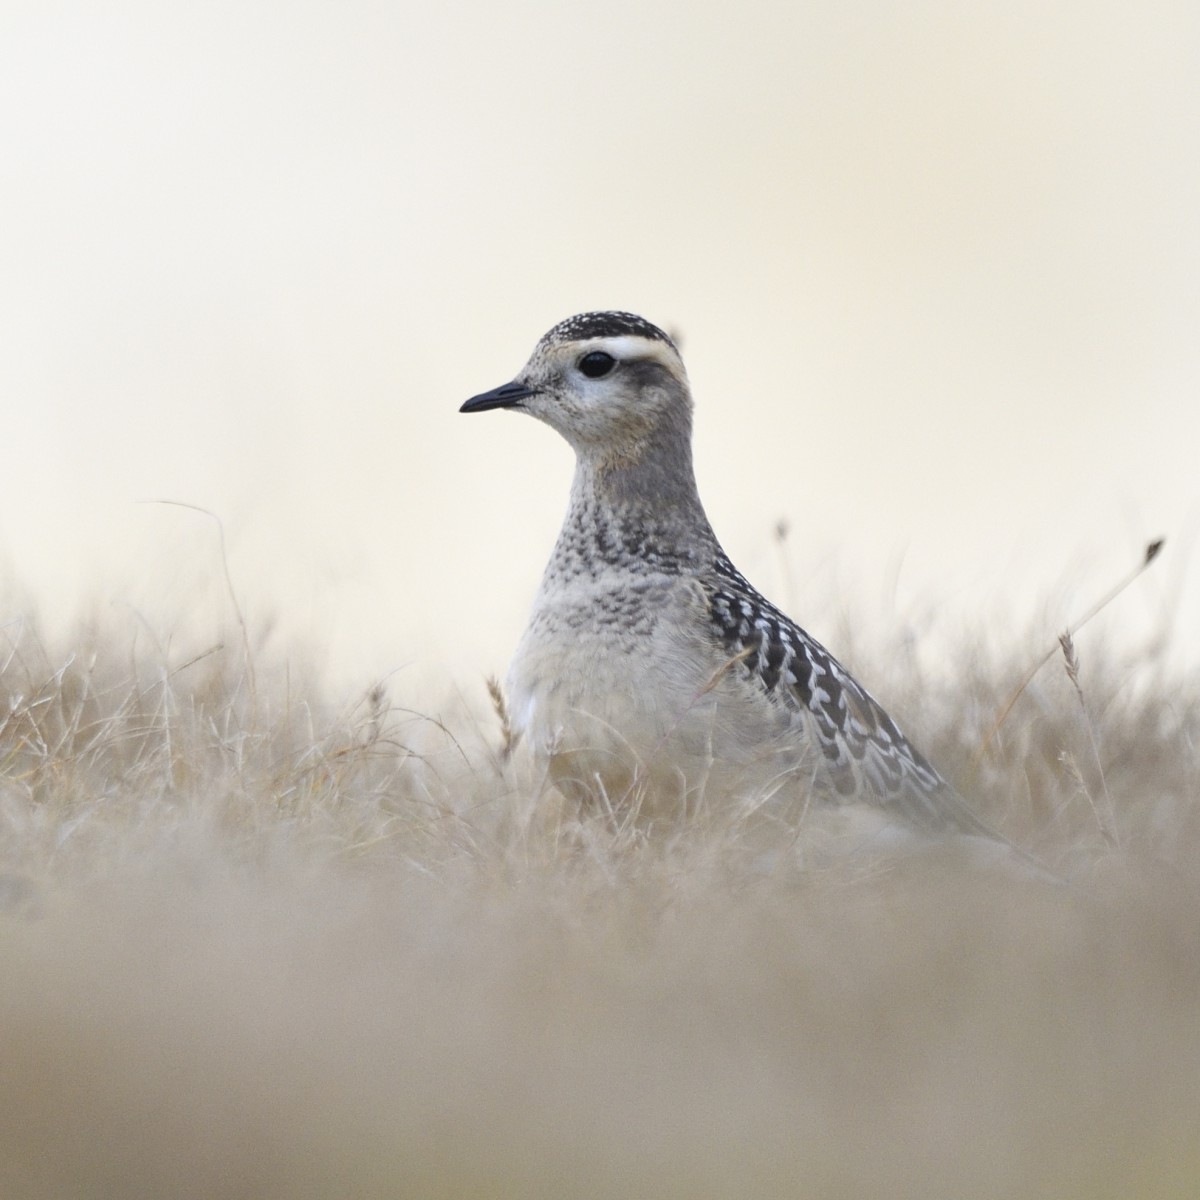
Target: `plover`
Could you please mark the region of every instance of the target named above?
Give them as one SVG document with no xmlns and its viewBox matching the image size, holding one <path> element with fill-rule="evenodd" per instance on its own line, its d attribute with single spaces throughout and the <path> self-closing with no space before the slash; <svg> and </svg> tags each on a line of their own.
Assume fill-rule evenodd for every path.
<svg viewBox="0 0 1200 1200">
<path fill-rule="evenodd" d="M 877 702 L 823 646 L 756 591 L 722 551 L 699 498 L 692 464 L 692 396 L 681 355 L 669 335 L 635 314 L 611 311 L 575 315 L 546 332 L 514 380 L 463 403 L 462 412 L 508 409 L 533 415 L 560 433 L 576 451 L 576 466 L 567 513 L 507 678 L 512 724 L 567 797 L 603 799 L 610 807 L 651 795 L 689 806 L 730 794 L 757 804 L 827 800 L 868 805 L 917 830 L 991 834 Z"/>
</svg>

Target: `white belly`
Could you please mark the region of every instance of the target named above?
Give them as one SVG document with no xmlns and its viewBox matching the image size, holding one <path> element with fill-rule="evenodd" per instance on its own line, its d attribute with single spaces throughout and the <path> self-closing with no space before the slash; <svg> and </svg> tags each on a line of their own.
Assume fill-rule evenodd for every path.
<svg viewBox="0 0 1200 1200">
<path fill-rule="evenodd" d="M 719 647 L 694 640 L 707 621 L 705 599 L 694 581 L 675 578 L 620 591 L 591 588 L 556 594 L 553 605 L 540 600 L 510 669 L 508 687 L 515 727 L 564 793 L 619 804 L 650 789 L 659 801 L 692 803 L 697 793 L 719 781 L 722 789 L 747 785 L 766 790 L 786 771 L 794 771 L 802 745 L 794 720 L 758 692 L 747 695 L 747 685 Z"/>
</svg>

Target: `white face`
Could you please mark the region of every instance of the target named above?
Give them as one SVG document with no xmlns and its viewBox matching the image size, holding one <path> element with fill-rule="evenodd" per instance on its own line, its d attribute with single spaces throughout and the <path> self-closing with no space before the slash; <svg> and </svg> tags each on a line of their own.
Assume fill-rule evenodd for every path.
<svg viewBox="0 0 1200 1200">
<path fill-rule="evenodd" d="M 620 335 L 541 344 L 514 382 L 537 390 L 517 405 L 556 429 L 581 454 L 611 461 L 638 456 L 638 447 L 667 421 L 688 421 L 690 405 L 686 373 L 675 348 L 662 340 L 634 335 Z"/>
</svg>

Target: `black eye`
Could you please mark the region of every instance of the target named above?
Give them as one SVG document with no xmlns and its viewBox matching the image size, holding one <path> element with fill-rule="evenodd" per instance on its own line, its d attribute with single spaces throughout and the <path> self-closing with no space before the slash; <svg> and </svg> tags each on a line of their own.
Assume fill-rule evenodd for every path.
<svg viewBox="0 0 1200 1200">
<path fill-rule="evenodd" d="M 616 364 L 616 360 L 608 353 L 601 351 L 592 351 L 582 357 L 578 364 L 579 369 L 587 378 L 601 378 L 610 372 Z"/>
</svg>

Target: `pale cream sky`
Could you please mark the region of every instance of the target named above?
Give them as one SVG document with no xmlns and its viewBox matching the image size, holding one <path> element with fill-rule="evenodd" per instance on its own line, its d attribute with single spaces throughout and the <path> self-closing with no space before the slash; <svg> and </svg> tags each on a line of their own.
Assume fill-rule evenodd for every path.
<svg viewBox="0 0 1200 1200">
<path fill-rule="evenodd" d="M 142 3 L 11 5 L 0 19 L 0 383 L 5 447 L 0 547 L 5 577 L 55 623 L 78 611 L 135 608 L 162 638 L 213 620 L 222 596 L 211 524 L 185 509 L 137 503 L 163 498 L 207 507 L 225 521 L 232 572 L 247 610 L 279 617 L 277 638 L 312 645 L 340 679 L 358 682 L 403 667 L 410 679 L 475 682 L 506 664 L 564 509 L 571 453 L 549 430 L 510 415 L 458 416 L 463 398 L 511 378 L 546 327 L 582 308 L 626 307 L 680 333 L 697 399 L 697 468 L 710 517 L 735 562 L 836 651 L 844 613 L 870 621 L 861 642 L 884 644 L 916 608 L 952 626 L 985 616 L 1000 638 L 1035 612 L 1050 637 L 1163 534 L 1169 555 L 1121 601 L 1103 636 L 1130 639 L 1164 611 L 1175 612 L 1181 656 L 1200 647 L 1200 11 L 1195 4 L 992 3 L 564 4 Z M 792 524 L 786 571 L 771 533 L 780 517 Z"/>
</svg>

